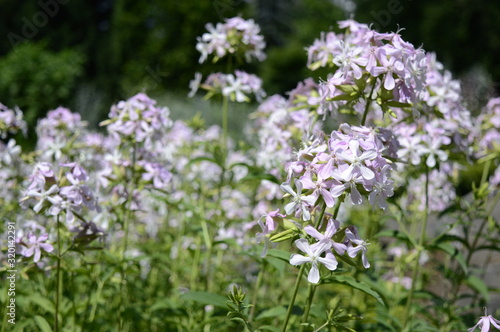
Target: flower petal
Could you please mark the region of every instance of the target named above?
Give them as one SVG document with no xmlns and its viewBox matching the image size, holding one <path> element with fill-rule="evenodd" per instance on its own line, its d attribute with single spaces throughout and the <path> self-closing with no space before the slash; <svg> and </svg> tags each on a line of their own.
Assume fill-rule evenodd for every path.
<svg viewBox="0 0 500 332">
<path fill-rule="evenodd" d="M 311 260 L 311 258 L 298 254 L 292 254 L 290 258 L 290 264 L 295 265 L 299 265 L 310 262 Z"/>
<path fill-rule="evenodd" d="M 308 281 L 314 284 L 316 284 L 319 282 L 320 278 L 319 270 L 316 263 L 315 265 L 314 262 L 308 274 Z"/>
</svg>

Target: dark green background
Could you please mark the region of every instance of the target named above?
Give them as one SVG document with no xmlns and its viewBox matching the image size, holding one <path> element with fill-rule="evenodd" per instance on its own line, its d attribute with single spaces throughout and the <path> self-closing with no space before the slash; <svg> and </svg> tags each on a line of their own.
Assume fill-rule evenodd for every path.
<svg viewBox="0 0 500 332">
<path fill-rule="evenodd" d="M 97 120 L 105 117 L 112 103 L 141 91 L 157 96 L 167 92 L 185 96 L 188 84 L 197 70 L 206 73 L 224 68 L 223 64 L 215 66 L 198 63 L 199 55 L 195 49 L 196 37 L 203 33 L 207 22 L 217 23 L 226 17 L 241 15 L 245 18 L 254 18 L 261 26 L 268 45 L 268 58 L 264 63 L 247 65 L 244 69 L 259 74 L 264 80 L 267 93 L 282 93 L 294 87 L 298 81 L 312 75 L 317 78 L 326 76 L 325 72 L 311 73 L 305 68 L 306 58 L 305 49 L 321 32 L 337 28 L 336 21 L 350 17 L 369 24 L 381 31 L 393 31 L 404 28 L 401 33 L 406 40 L 429 51 L 435 51 L 442 62 L 458 76 L 474 78 L 482 73 L 483 91 L 474 86 L 472 94 L 491 94 L 500 80 L 500 35 L 497 23 L 500 13 L 500 1 L 470 0 L 355 0 L 356 8 L 353 13 L 335 5 L 344 1 L 304 0 L 300 1 L 230 0 L 201 1 L 61 0 L 20 1 L 0 0 L 0 101 L 10 107 L 17 105 L 24 111 L 31 124 L 48 110 L 63 105 L 83 114 L 84 118 Z"/>
</svg>

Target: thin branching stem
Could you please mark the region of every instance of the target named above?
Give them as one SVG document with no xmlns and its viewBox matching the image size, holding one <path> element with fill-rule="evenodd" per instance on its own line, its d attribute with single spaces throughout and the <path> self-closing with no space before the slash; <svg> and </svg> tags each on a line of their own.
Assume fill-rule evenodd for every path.
<svg viewBox="0 0 500 332">
<path fill-rule="evenodd" d="M 415 290 L 418 282 L 420 265 L 420 260 L 421 254 L 423 250 L 426 236 L 429 210 L 429 168 L 425 164 L 425 201 L 424 218 L 421 230 L 421 234 L 417 250 L 417 255 L 415 259 L 415 264 L 412 276 L 412 285 L 407 299 L 405 317 L 403 326 L 406 328 L 409 321 L 411 311 L 411 307 Z"/>
<path fill-rule="evenodd" d="M 288 308 L 284 323 L 281 332 L 286 332 L 287 327 L 291 314 L 296 298 L 300 284 L 305 268 L 305 264 L 302 264 L 300 268 L 297 276 L 293 293 L 292 298 L 288 307 Z"/>
<path fill-rule="evenodd" d="M 61 297 L 62 284 L 61 267 L 61 244 L 60 227 L 59 214 L 56 218 L 57 240 L 57 251 L 56 284 L 55 307 L 55 312 L 54 331 L 57 332 L 59 331 L 59 312 Z"/>
</svg>

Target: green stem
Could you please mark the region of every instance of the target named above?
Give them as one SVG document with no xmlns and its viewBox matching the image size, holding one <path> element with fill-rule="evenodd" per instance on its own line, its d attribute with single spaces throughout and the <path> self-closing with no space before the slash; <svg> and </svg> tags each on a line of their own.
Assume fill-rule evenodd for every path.
<svg viewBox="0 0 500 332">
<path fill-rule="evenodd" d="M 223 146 L 225 150 L 227 147 L 228 127 L 228 98 L 227 96 L 223 96 L 223 103 L 222 108 L 223 112 L 222 117 L 223 139 Z"/>
<path fill-rule="evenodd" d="M 424 247 L 429 210 L 429 170 L 427 166 L 425 166 L 425 202 L 424 219 L 421 231 L 415 264 L 412 276 L 412 286 L 409 293 L 406 305 L 406 310 L 404 322 L 404 327 L 406 328 L 409 320 L 411 309 L 411 305 L 413 300 L 413 296 L 416 288 L 417 280 L 419 276 L 419 271 L 420 265 L 419 260 Z"/>
<path fill-rule="evenodd" d="M 54 331 L 57 332 L 59 331 L 59 311 L 61 296 L 62 285 L 61 268 L 61 244 L 60 229 L 59 214 L 56 218 L 57 238 L 57 256 L 56 279 L 56 285 L 55 308 L 55 316 Z"/>
<path fill-rule="evenodd" d="M 310 307 L 311 307 L 317 286 L 312 284 L 309 284 L 308 289 L 308 294 L 307 301 L 304 312 L 302 320 L 302 323 L 306 323 L 308 319 L 310 311 Z M 326 208 L 326 203 L 323 203 L 323 206 L 319 217 L 316 221 L 315 226 L 316 229 L 320 226 L 323 219 Z M 334 212 L 332 218 L 336 220 L 338 213 L 340 206 L 340 200 L 337 200 L 337 201 L 334 208 Z M 301 324 L 300 331 L 303 331 L 305 326 Z"/>
<path fill-rule="evenodd" d="M 129 300 L 127 299 L 126 284 L 125 278 L 126 276 L 127 262 L 125 258 L 125 254 L 127 250 L 128 246 L 129 228 L 130 220 L 132 217 L 132 213 L 131 209 L 133 198 L 133 191 L 135 187 L 137 187 L 136 171 L 135 170 L 137 158 L 137 142 L 133 142 L 132 157 L 131 170 L 131 174 L 130 178 L 128 182 L 127 195 L 128 195 L 126 205 L 125 217 L 122 226 L 124 231 L 123 246 L 121 252 L 121 257 L 120 272 L 121 276 L 120 291 L 122 298 L 120 305 L 120 309 L 118 313 L 118 330 L 121 331 L 123 327 L 124 323 L 122 315 L 125 310 L 125 304 Z"/>
<path fill-rule="evenodd" d="M 134 143 L 132 154 L 131 175 L 130 181 L 128 182 L 129 186 L 127 189 L 128 198 L 127 205 L 126 216 L 123 222 L 124 236 L 124 242 L 121 256 L 123 262 L 125 259 L 125 253 L 127 249 L 128 245 L 129 225 L 132 214 L 131 207 L 133 199 L 133 193 L 134 187 L 137 187 L 136 178 L 136 174 L 135 169 L 137 158 L 137 143 Z"/>
<path fill-rule="evenodd" d="M 197 280 L 199 272 L 199 266 L 201 255 L 201 240 L 198 236 L 196 239 L 196 246 L 195 255 L 194 255 L 191 269 L 190 288 L 191 292 L 196 290 Z M 181 252 L 180 249 L 179 252 Z"/>
<path fill-rule="evenodd" d="M 307 323 L 308 318 L 309 316 L 310 310 L 313 300 L 317 286 L 313 284 L 310 283 L 308 286 L 308 296 L 306 305 L 302 320 L 303 324 Z M 300 330 L 300 332 L 304 331 L 305 325 L 301 325 Z"/>
<path fill-rule="evenodd" d="M 370 104 L 373 99 L 372 98 L 373 93 L 376 83 L 376 79 L 375 77 L 373 83 L 368 99 L 366 100 L 366 104 L 362 119 L 361 124 L 361 126 L 364 126 L 366 121 L 367 116 L 369 112 L 369 108 Z"/>
<path fill-rule="evenodd" d="M 315 226 L 316 229 L 320 226 L 324 216 L 325 211 L 327 206 L 326 207 L 326 203 L 323 203 L 322 209 L 319 217 L 316 221 Z"/>
<path fill-rule="evenodd" d="M 295 303 L 296 298 L 300 284 L 304 270 L 305 270 L 305 264 L 302 264 L 299 270 L 295 284 L 295 285 L 291 301 L 288 307 L 288 308 L 284 323 L 281 332 L 286 332 L 286 330 L 291 314 L 291 312 Z"/>
<path fill-rule="evenodd" d="M 211 290 L 212 280 L 212 274 L 213 268 L 211 262 L 212 258 L 213 246 L 207 223 L 205 219 L 203 219 L 202 222 L 202 227 L 203 235 L 206 247 L 207 247 L 207 262 L 206 283 L 206 290 L 209 291 Z"/>
<path fill-rule="evenodd" d="M 491 164 L 492 160 L 490 159 L 488 160 L 487 160 L 483 169 L 480 186 L 481 186 L 485 183 L 486 183 L 488 177 L 489 171 Z"/>
</svg>

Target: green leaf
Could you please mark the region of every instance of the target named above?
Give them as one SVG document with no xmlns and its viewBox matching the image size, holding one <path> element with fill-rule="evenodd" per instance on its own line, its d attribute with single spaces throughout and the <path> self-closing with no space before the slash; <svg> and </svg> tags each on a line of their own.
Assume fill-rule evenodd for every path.
<svg viewBox="0 0 500 332">
<path fill-rule="evenodd" d="M 401 108 L 410 107 L 412 106 L 412 104 L 399 102 L 395 101 L 387 101 L 386 104 L 387 106 L 392 107 L 397 107 Z"/>
<path fill-rule="evenodd" d="M 187 167 L 197 162 L 204 161 L 212 162 L 213 163 L 217 165 L 218 165 L 217 161 L 214 159 L 209 157 L 203 156 L 199 156 L 201 157 L 198 157 L 191 159 L 185 167 Z"/>
<path fill-rule="evenodd" d="M 469 248 L 469 245 L 466 239 L 456 235 L 448 234 L 445 233 L 438 237 L 435 241 L 435 245 L 442 243 L 449 242 L 459 242 L 465 246 L 467 248 Z"/>
<path fill-rule="evenodd" d="M 291 254 L 288 252 L 283 250 L 275 249 L 270 249 L 269 251 L 268 249 L 267 255 L 278 258 L 287 262 L 289 262 Z"/>
<path fill-rule="evenodd" d="M 264 326 L 260 326 L 257 331 L 267 331 L 278 332 L 281 330 L 277 327 L 268 325 L 262 325 Z"/>
<path fill-rule="evenodd" d="M 475 290 L 480 293 L 487 303 L 488 301 L 489 303 L 489 291 L 488 287 L 484 281 L 478 277 L 473 275 L 469 276 L 466 282 L 469 286 Z"/>
<path fill-rule="evenodd" d="M 186 301 L 193 301 L 197 302 L 201 304 L 212 305 L 223 308 L 227 308 L 226 304 L 227 298 L 218 294 L 208 292 L 200 291 L 193 291 L 182 295 L 180 298 Z"/>
<path fill-rule="evenodd" d="M 361 265 L 358 263 L 353 259 L 347 256 L 342 255 L 340 256 L 336 256 L 345 263 L 354 267 L 358 267 Z"/>
<path fill-rule="evenodd" d="M 53 314 L 55 311 L 55 307 L 52 301 L 38 294 L 35 294 L 28 297 L 27 298 L 28 301 L 39 306 L 42 310 L 43 309 L 48 312 Z"/>
<path fill-rule="evenodd" d="M 463 256 L 458 250 L 458 249 L 448 243 L 439 243 L 439 244 L 428 247 L 431 249 L 435 248 L 441 250 L 449 255 L 457 261 L 464 271 L 466 273 L 468 272 L 468 268 L 465 260 Z"/>
<path fill-rule="evenodd" d="M 172 301 L 173 300 L 167 299 L 161 299 L 151 306 L 149 309 L 152 312 L 157 310 L 168 309 L 175 309 L 179 306 Z"/>
<path fill-rule="evenodd" d="M 339 95 L 331 98 L 327 98 L 328 101 L 343 101 L 341 100 L 349 101 L 353 100 L 357 98 L 357 96 L 345 95 Z"/>
<path fill-rule="evenodd" d="M 358 87 L 355 85 L 351 85 L 347 84 L 345 85 L 335 85 L 335 87 L 343 92 L 348 94 L 352 94 L 354 92 L 358 92 Z"/>
<path fill-rule="evenodd" d="M 287 310 L 286 307 L 282 306 L 278 306 L 280 307 L 275 307 L 264 311 L 257 316 L 256 319 L 259 320 L 267 318 L 281 317 L 286 315 Z"/>
<path fill-rule="evenodd" d="M 337 276 L 333 275 L 321 280 L 321 284 L 334 284 L 334 283 L 346 285 L 363 292 L 368 295 L 373 297 L 380 303 L 385 306 L 387 305 L 380 294 L 374 290 L 367 284 L 363 282 L 358 281 L 354 278 L 349 276 Z"/>
<path fill-rule="evenodd" d="M 267 257 L 266 255 L 265 260 L 268 264 L 272 266 L 282 275 L 284 274 L 286 266 L 289 265 L 284 260 L 274 257 Z"/>
<path fill-rule="evenodd" d="M 407 236 L 407 235 L 400 231 L 396 230 L 385 230 L 380 232 L 375 235 L 376 238 L 385 237 L 389 237 L 404 241 L 407 243 L 411 243 L 410 239 Z"/>
<path fill-rule="evenodd" d="M 41 316 L 37 315 L 33 317 L 36 324 L 40 329 L 43 332 L 52 332 L 52 329 L 46 320 Z"/>
</svg>

